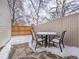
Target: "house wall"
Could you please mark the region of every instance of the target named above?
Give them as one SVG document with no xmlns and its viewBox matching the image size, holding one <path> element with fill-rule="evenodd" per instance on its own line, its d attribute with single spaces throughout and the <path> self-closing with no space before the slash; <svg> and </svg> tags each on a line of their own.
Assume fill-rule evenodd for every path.
<svg viewBox="0 0 79 59">
<path fill-rule="evenodd" d="M 68 31 L 67 32 L 64 39 L 65 44 L 71 46 L 75 46 L 79 47 L 79 14 L 73 14 L 75 15 L 68 16 L 58 19 L 56 19 L 48 23 L 35 26 L 35 30 L 38 31 L 56 31 L 57 33 L 63 31 L 64 30 Z"/>
<path fill-rule="evenodd" d="M 11 36 L 10 32 L 10 28 L 11 22 L 10 23 L 11 19 L 9 11 L 9 9 L 8 5 L 7 0 L 0 0 L 0 47 L 4 45 L 9 39 L 10 41 L 10 34 Z"/>
</svg>

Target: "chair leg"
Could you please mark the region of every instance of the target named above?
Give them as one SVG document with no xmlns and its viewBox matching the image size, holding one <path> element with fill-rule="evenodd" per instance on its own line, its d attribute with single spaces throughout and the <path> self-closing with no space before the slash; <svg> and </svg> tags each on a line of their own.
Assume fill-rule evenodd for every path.
<svg viewBox="0 0 79 59">
<path fill-rule="evenodd" d="M 63 40 L 62 42 L 63 48 L 65 48 Z"/>
<path fill-rule="evenodd" d="M 32 45 L 34 40 L 32 37 Z"/>
<path fill-rule="evenodd" d="M 35 48 L 36 51 L 37 46 L 37 42 Z"/>
<path fill-rule="evenodd" d="M 32 45 L 33 43 L 33 38 L 32 40 Z"/>
<path fill-rule="evenodd" d="M 54 47 L 54 43 L 53 41 L 53 45 Z"/>
<path fill-rule="evenodd" d="M 50 46 L 50 40 L 49 42 L 49 48 Z"/>
<path fill-rule="evenodd" d="M 59 46 L 62 53 L 62 51 L 61 44 L 59 42 Z"/>
</svg>

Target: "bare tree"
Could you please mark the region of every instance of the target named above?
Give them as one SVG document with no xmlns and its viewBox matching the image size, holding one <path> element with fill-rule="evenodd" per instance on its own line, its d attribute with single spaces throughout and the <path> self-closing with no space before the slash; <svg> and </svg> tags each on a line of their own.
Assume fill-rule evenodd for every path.
<svg viewBox="0 0 79 59">
<path fill-rule="evenodd" d="M 75 0 L 12 0 L 13 3 L 12 4 L 12 5 L 9 3 L 9 7 L 11 7 L 11 11 L 13 11 L 12 17 L 13 15 L 12 22 L 17 21 L 13 19 L 17 19 L 18 22 L 18 19 L 22 18 L 24 20 L 20 20 L 23 22 L 24 21 L 26 23 L 31 23 L 32 21 L 31 22 L 30 18 L 37 24 L 45 22 L 44 21 L 44 20 L 48 22 L 54 19 L 55 18 L 63 17 L 77 12 L 79 11 L 79 5 L 75 3 L 77 2 Z M 29 7 L 28 8 L 30 9 L 28 9 L 30 12 L 30 14 L 26 15 L 27 13 L 24 11 L 28 10 L 25 8 L 24 10 L 24 7 L 23 8 L 25 1 L 27 2 L 31 2 L 29 3 Z M 21 11 L 21 14 L 19 11 L 19 15 L 16 11 L 16 10 L 18 7 Z M 16 6 L 16 4 L 20 1 L 21 3 Z M 10 0 L 8 0 L 8 2 L 12 1 Z M 16 18 L 16 13 L 18 15 Z M 24 6 L 27 7 L 28 5 Z M 53 2 L 54 1 L 56 2 Z"/>
<path fill-rule="evenodd" d="M 33 1 L 31 0 L 30 1 L 35 11 L 37 18 L 36 20 L 38 25 L 39 15 L 38 16 L 39 12 L 39 11 L 41 7 L 41 3 L 44 1 L 40 0 L 39 1 L 39 3 L 37 9 L 36 8 L 34 5 Z"/>
<path fill-rule="evenodd" d="M 11 15 L 12 15 L 12 21 L 11 19 L 12 23 L 14 23 L 15 15 L 15 6 L 16 0 L 7 0 L 8 2 L 9 7 Z"/>
<path fill-rule="evenodd" d="M 53 11 L 52 14 L 57 17 L 64 17 L 65 15 L 69 15 L 71 13 L 75 12 L 75 14 L 78 9 L 79 11 L 79 5 L 76 4 L 75 0 L 74 0 L 67 2 L 69 0 L 61 0 L 63 1 L 59 0 L 56 0 L 56 4 L 57 4 L 55 8 L 53 8 L 51 9 L 56 9 L 56 11 Z M 56 12 L 57 16 L 53 14 L 55 14 Z M 60 11 L 59 12 L 59 10 L 60 10 Z"/>
</svg>

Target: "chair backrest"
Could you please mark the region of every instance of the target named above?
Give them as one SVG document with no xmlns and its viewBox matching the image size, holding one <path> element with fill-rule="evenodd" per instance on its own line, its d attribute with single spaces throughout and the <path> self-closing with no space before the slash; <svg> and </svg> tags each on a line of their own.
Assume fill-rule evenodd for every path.
<svg viewBox="0 0 79 59">
<path fill-rule="evenodd" d="M 63 31 L 61 36 L 61 40 L 63 40 L 66 32 L 68 31 Z"/>
<path fill-rule="evenodd" d="M 34 25 L 32 23 L 31 27 L 32 25 L 32 36 L 33 40 L 37 40 L 35 31 L 34 30 Z"/>
</svg>

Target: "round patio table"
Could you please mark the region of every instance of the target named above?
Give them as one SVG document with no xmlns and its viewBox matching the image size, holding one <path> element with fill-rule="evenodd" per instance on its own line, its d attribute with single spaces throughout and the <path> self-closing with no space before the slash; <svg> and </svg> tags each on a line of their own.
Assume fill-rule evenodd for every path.
<svg viewBox="0 0 79 59">
<path fill-rule="evenodd" d="M 45 47 L 47 47 L 48 42 L 47 41 L 47 37 L 51 35 L 53 35 L 53 36 L 58 34 L 55 32 L 38 32 L 35 34 L 40 35 L 46 35 L 45 42 Z M 50 38 L 49 39 L 50 41 Z"/>
</svg>

